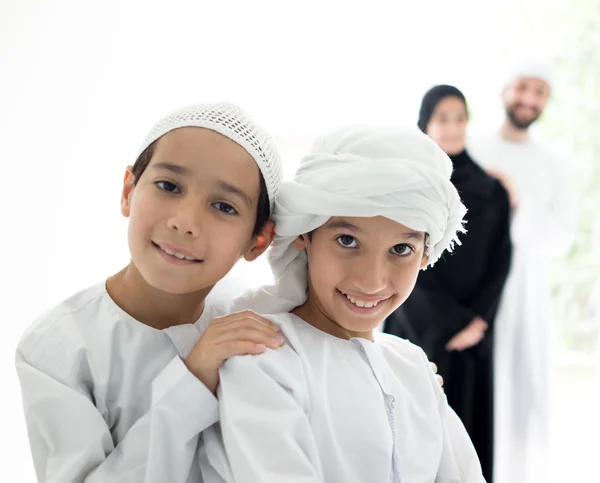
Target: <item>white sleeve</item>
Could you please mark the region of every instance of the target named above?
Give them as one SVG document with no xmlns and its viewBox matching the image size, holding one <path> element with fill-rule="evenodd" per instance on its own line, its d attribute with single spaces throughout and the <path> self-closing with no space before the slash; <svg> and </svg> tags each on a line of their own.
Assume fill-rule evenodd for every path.
<svg viewBox="0 0 600 483">
<path fill-rule="evenodd" d="M 447 399 L 437 380 L 425 353 L 420 349 L 422 361 L 434 391 L 437 401 L 443 435 L 443 444 L 441 457 L 434 483 L 485 483 L 477 453 L 461 420 L 448 404 Z"/>
<path fill-rule="evenodd" d="M 231 483 L 280 483 L 320 483 L 324 481 L 314 436 L 308 417 L 308 390 L 301 362 L 291 346 L 287 344 L 275 351 L 268 349 L 264 354 L 257 356 L 238 356 L 230 359 L 221 367 L 219 397 L 221 421 L 219 434 L 218 425 L 204 432 L 204 439 L 208 468 L 203 468 L 204 483 L 223 481 Z"/>
<path fill-rule="evenodd" d="M 577 227 L 576 204 L 571 179 L 560 167 L 556 166 L 556 170 L 550 178 L 550 171 L 546 180 L 539 182 L 553 183 L 552 195 L 546 200 L 544 205 L 538 207 L 536 200 L 529 199 L 525 196 L 521 199 L 511 224 L 511 231 L 513 242 L 519 246 L 534 246 L 537 252 L 549 258 L 558 256 L 566 252 L 573 243 Z"/>
<path fill-rule="evenodd" d="M 153 382 L 151 409 L 133 425 L 120 443 L 115 446 L 110 430 L 90 395 L 82 387 L 73 387 L 59 380 L 43 367 L 36 367 L 17 350 L 16 364 L 22 390 L 23 402 L 31 449 L 38 481 L 47 483 L 96 482 L 100 483 L 129 482 L 143 483 L 186 482 L 195 456 L 200 432 L 218 420 L 218 402 L 214 396 L 187 368 L 179 357 L 175 357 Z"/>
<path fill-rule="evenodd" d="M 435 483 L 485 483 L 477 453 L 463 424 L 460 419 L 448 404 L 445 395 L 442 395 L 439 402 L 439 411 L 442 419 L 443 435 L 443 449 L 439 468 L 436 476 Z"/>
</svg>

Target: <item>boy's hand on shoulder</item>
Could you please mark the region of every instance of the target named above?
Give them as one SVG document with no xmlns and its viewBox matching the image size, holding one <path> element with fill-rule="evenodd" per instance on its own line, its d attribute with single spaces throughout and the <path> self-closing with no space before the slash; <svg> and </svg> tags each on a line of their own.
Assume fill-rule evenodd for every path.
<svg viewBox="0 0 600 483">
<path fill-rule="evenodd" d="M 218 369 L 227 359 L 235 355 L 260 354 L 268 347 L 274 349 L 281 346 L 283 342 L 279 327 L 263 317 L 249 310 L 213 319 L 208 327 L 191 351 L 185 362 L 189 370 L 214 394 L 217 388 L 219 380 Z"/>
</svg>

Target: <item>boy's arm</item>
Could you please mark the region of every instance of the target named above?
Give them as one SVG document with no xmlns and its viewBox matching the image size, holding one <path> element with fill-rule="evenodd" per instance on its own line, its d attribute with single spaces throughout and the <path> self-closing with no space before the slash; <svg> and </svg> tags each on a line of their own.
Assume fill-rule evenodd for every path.
<svg viewBox="0 0 600 483">
<path fill-rule="evenodd" d="M 202 467 L 205 481 L 216 481 L 215 473 L 226 482 L 247 483 L 283 481 L 287 482 L 320 483 L 324 481 L 314 436 L 308 417 L 308 390 L 301 362 L 288 343 L 275 352 L 268 349 L 263 355 L 250 357 L 246 356 L 232 358 L 225 363 L 220 371 L 219 399 L 221 416 L 220 431 L 216 425 L 204 432 L 206 455 L 209 465 Z"/>
<path fill-rule="evenodd" d="M 436 478 L 434 483 L 485 483 L 477 453 L 461 420 L 448 404 L 445 395 L 440 400 L 439 408 L 442 419 L 443 437 L 443 446 L 440 464 Z"/>
<path fill-rule="evenodd" d="M 16 355 L 16 365 L 21 385 L 26 420 L 34 463 L 38 481 L 47 483 L 94 482 L 178 483 L 187 481 L 196 453 L 199 434 L 219 419 L 218 403 L 209 384 L 217 384 L 218 368 L 230 355 L 263 352 L 265 346 L 278 347 L 281 343 L 275 339 L 279 330 L 270 321 L 247 311 L 215 319 L 196 344 L 185 362 L 176 356 L 152 382 L 150 409 L 132 426 L 119 444 L 115 445 L 111 431 L 105 420 L 100 408 L 96 407 L 92 391 L 83 386 L 94 381 L 82 381 L 79 387 L 61 377 L 66 371 L 56 370 L 40 352 L 25 352 L 20 345 Z"/>
<path fill-rule="evenodd" d="M 19 350 L 15 360 L 21 385 L 24 408 L 31 449 L 38 481 L 47 483 L 94 482 L 104 483 L 117 482 L 186 482 L 192 465 L 200 432 L 218 420 L 218 404 L 214 396 L 185 366 L 182 360 L 176 356 L 153 382 L 151 408 L 130 429 L 122 441 L 115 446 L 110 429 L 93 400 L 82 388 L 74 388 L 54 377 L 42 365 L 29 361 Z"/>
<path fill-rule="evenodd" d="M 456 414 L 448 404 L 447 399 L 440 387 L 431 368 L 424 352 L 422 352 L 423 363 L 426 367 L 426 371 L 431 380 L 432 387 L 437 399 L 443 434 L 443 448 L 435 483 L 485 483 L 477 453 L 463 424 Z"/>
</svg>

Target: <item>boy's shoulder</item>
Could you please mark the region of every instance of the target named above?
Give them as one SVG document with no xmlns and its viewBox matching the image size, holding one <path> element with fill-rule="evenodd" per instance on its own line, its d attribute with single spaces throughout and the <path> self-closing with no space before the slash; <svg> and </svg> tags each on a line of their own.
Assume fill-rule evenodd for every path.
<svg viewBox="0 0 600 483">
<path fill-rule="evenodd" d="M 379 333 L 374 336 L 381 349 L 391 372 L 395 378 L 401 379 L 403 384 L 416 394 L 420 394 L 425 398 L 433 397 L 438 405 L 444 400 L 444 394 L 436 378 L 433 370 L 426 354 L 420 347 L 406 340 L 390 334 L 382 333 Z"/>
<path fill-rule="evenodd" d="M 415 358 L 426 358 L 424 351 L 418 346 L 407 340 L 394 335 L 383 332 L 376 332 L 374 335 L 375 342 L 383 348 L 400 354 Z"/>
<path fill-rule="evenodd" d="M 389 363 L 404 370 L 411 369 L 420 372 L 424 369 L 429 373 L 433 374 L 429 360 L 423 349 L 407 340 L 387 333 L 375 333 L 375 341 L 380 347 Z"/>
<path fill-rule="evenodd" d="M 295 315 L 287 313 L 281 313 L 279 314 L 263 314 L 264 317 L 280 328 L 280 333 L 284 339 L 284 345 L 275 350 L 268 348 L 261 355 L 236 356 L 231 359 L 245 361 L 243 363 L 264 365 L 273 363 L 277 365 L 287 360 L 294 361 L 298 359 L 302 344 L 302 327 L 298 325 Z"/>
<path fill-rule="evenodd" d="M 55 352 L 64 352 L 66 348 L 84 332 L 92 331 L 98 326 L 97 322 L 117 315 L 110 303 L 110 298 L 106 290 L 105 283 L 101 283 L 81 291 L 67 298 L 37 318 L 25 331 L 20 340 L 17 350 L 26 359 L 50 356 Z"/>
<path fill-rule="evenodd" d="M 227 360 L 223 367 L 230 369 L 252 366 L 270 374 L 274 376 L 278 379 L 288 377 L 302 377 L 303 374 L 301 360 L 302 348 L 305 343 L 303 335 L 303 324 L 298 324 L 298 318 L 291 314 L 287 313 L 279 314 L 267 314 L 262 315 L 279 327 L 285 343 L 277 349 L 273 349 L 267 348 L 262 354 L 256 355 L 245 355 L 235 356 Z"/>
</svg>

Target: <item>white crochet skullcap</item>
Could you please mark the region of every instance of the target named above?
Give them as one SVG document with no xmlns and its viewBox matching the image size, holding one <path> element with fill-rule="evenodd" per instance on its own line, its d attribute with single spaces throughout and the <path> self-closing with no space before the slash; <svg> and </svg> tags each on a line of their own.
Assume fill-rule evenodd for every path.
<svg viewBox="0 0 600 483">
<path fill-rule="evenodd" d="M 139 151 L 138 156 L 151 144 L 172 130 L 185 127 L 197 127 L 209 129 L 219 133 L 240 145 L 249 153 L 257 164 L 264 178 L 267 189 L 271 215 L 273 211 L 275 198 L 282 182 L 282 162 L 278 147 L 272 136 L 256 124 L 249 115 L 238 106 L 232 103 L 221 102 L 217 103 L 206 103 L 188 106 L 169 114 L 154 125 L 144 141 Z"/>
</svg>

